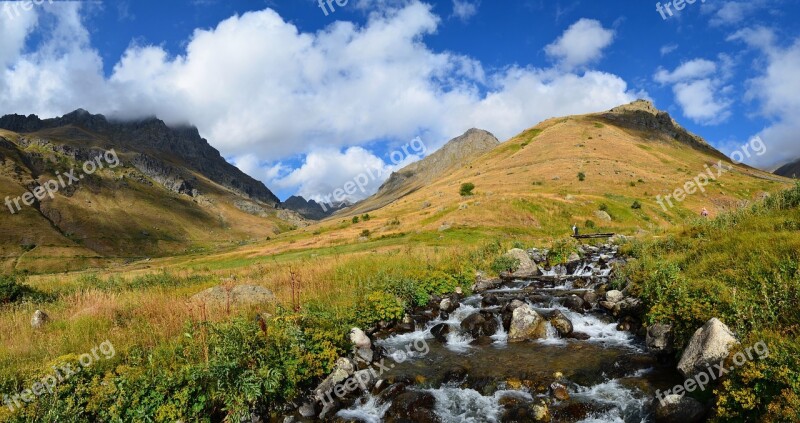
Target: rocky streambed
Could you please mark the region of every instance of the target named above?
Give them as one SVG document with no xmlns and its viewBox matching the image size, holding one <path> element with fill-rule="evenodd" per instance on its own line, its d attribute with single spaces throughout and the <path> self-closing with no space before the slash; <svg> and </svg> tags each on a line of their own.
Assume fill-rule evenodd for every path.
<svg viewBox="0 0 800 423">
<path fill-rule="evenodd" d="M 581 255 L 574 254 L 566 263 L 550 266 L 546 261 L 546 250 L 512 250 L 509 254 L 520 259 L 519 270 L 495 280 L 478 279 L 470 297 L 457 293 L 432 301 L 427 308 L 417 309 L 403 321 L 386 328 L 368 330 L 370 337 L 356 329 L 350 335 L 357 347 L 353 357 L 340 359 L 338 367 L 315 392 L 316 398 L 308 402 L 285 421 L 385 422 L 646 422 L 655 420 L 654 393 L 683 381 L 673 365 L 659 364 L 659 358 L 645 346 L 645 333 L 637 317 L 641 311 L 640 301 L 608 287 L 616 267 L 624 263 L 616 245 L 581 246 Z M 657 345 L 665 340 L 649 340 L 650 344 Z"/>
</svg>

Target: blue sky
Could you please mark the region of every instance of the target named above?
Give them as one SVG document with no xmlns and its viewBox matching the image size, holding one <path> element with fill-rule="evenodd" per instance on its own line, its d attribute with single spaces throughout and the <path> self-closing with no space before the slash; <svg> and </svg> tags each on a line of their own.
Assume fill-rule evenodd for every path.
<svg viewBox="0 0 800 423">
<path fill-rule="evenodd" d="M 226 1 L 198 0 L 190 1 L 46 2 L 25 9 L 19 1 L 0 7 L 0 113 L 34 113 L 47 118 L 80 108 L 122 119 L 156 115 L 172 124 L 191 123 L 229 160 L 285 198 L 296 193 L 319 199 L 370 167 L 382 172 L 365 193 L 356 193 L 354 200 L 375 190 L 391 171 L 422 155 L 412 155 L 395 166 L 388 155 L 418 136 L 429 152 L 473 126 L 493 131 L 502 141 L 550 116 L 604 110 L 639 97 L 649 98 L 684 125 L 728 154 L 753 136 L 763 137 L 768 153 L 748 162 L 767 169 L 800 156 L 800 147 L 794 135 L 800 132 L 800 32 L 795 22 L 800 15 L 799 2 L 777 0 L 683 2 L 683 8 L 664 19 L 653 2 L 436 0 L 351 0 L 326 15 L 315 0 Z"/>
</svg>

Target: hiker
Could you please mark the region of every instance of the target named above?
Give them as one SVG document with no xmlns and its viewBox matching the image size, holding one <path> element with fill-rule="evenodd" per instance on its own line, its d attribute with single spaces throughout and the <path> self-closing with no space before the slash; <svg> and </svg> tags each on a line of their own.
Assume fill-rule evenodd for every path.
<svg viewBox="0 0 800 423">
<path fill-rule="evenodd" d="M 703 208 L 701 212 L 701 216 L 705 218 L 707 218 L 709 215 L 709 213 L 707 209 L 705 208 Z"/>
<path fill-rule="evenodd" d="M 572 228 L 574 236 L 579 236 L 579 229 L 577 225 L 578 224 L 574 224 Z"/>
</svg>

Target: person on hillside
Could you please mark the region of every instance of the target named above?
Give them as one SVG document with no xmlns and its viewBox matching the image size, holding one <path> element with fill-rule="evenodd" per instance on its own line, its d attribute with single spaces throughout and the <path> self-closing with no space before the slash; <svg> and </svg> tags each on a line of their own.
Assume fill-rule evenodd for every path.
<svg viewBox="0 0 800 423">
<path fill-rule="evenodd" d="M 577 225 L 578 224 L 574 224 L 572 228 L 574 237 L 575 236 L 579 236 L 579 229 Z"/>
<path fill-rule="evenodd" d="M 703 208 L 701 212 L 701 216 L 705 218 L 707 218 L 709 215 L 709 213 L 707 209 L 705 208 Z"/>
</svg>

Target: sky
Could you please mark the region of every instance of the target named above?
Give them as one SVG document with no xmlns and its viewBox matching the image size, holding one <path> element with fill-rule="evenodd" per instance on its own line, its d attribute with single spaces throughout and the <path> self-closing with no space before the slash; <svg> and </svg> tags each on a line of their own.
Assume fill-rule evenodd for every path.
<svg viewBox="0 0 800 423">
<path fill-rule="evenodd" d="M 331 0 L 330 5 L 313 0 L 205 0 L 64 2 L 41 0 L 30 2 L 0 2 L 0 114 L 36 114 L 45 119 L 82 108 L 120 121 L 155 116 L 172 125 L 193 125 L 228 161 L 263 182 L 282 199 L 297 194 L 320 200 L 367 171 L 370 177 L 366 188 L 347 197 L 352 202 L 374 192 L 392 171 L 421 158 L 472 127 L 488 130 L 503 141 L 549 117 L 602 111 L 644 97 L 728 155 L 757 135 L 767 147 L 766 154 L 749 158 L 746 163 L 769 170 L 800 156 L 800 25 L 800 3 L 795 0 L 704 0 L 671 2 L 520 0 Z"/>
</svg>

